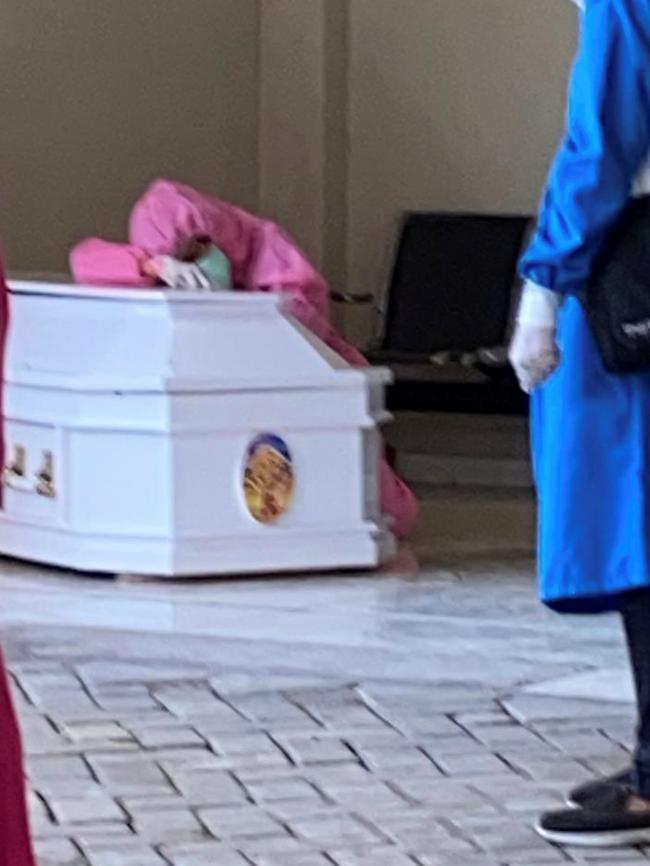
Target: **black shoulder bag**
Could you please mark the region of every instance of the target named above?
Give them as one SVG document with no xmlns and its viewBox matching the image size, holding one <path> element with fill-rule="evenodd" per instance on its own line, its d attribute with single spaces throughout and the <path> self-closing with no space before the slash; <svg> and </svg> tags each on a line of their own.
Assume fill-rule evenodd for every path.
<svg viewBox="0 0 650 866">
<path fill-rule="evenodd" d="M 616 373 L 650 370 L 650 196 L 632 201 L 612 234 L 597 264 L 590 284 L 582 300 L 595 338 L 607 370 Z"/>
</svg>

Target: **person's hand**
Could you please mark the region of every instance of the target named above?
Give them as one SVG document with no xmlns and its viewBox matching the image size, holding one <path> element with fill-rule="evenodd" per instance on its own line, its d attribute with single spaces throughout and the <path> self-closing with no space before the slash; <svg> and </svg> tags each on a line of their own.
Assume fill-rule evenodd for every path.
<svg viewBox="0 0 650 866">
<path fill-rule="evenodd" d="M 544 384 L 556 370 L 560 361 L 560 352 L 558 346 L 555 328 L 543 327 L 519 323 L 516 328 L 510 349 L 509 357 L 522 389 L 529 394 L 536 388 Z"/>
<path fill-rule="evenodd" d="M 524 287 L 515 330 L 509 353 L 509 358 L 522 388 L 527 393 L 544 384 L 556 370 L 560 362 L 560 351 L 558 347 L 556 321 L 561 299 L 559 295 L 533 283 L 527 283 Z"/>
<path fill-rule="evenodd" d="M 155 276 L 166 285 L 176 291 L 210 291 L 212 287 L 209 279 L 197 264 L 192 262 L 183 262 L 169 256 L 160 256 L 151 260 L 150 267 Z"/>
</svg>

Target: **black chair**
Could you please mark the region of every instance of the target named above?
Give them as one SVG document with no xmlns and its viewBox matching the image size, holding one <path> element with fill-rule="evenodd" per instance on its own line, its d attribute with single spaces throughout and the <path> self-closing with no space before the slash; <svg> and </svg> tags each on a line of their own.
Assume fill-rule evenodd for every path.
<svg viewBox="0 0 650 866">
<path fill-rule="evenodd" d="M 404 410 L 522 414 L 528 411 L 528 401 L 519 389 L 505 357 L 515 297 L 518 293 L 517 263 L 532 222 L 531 217 L 470 214 L 410 213 L 403 220 L 391 281 L 379 311 L 381 320 L 380 337 L 368 353 L 371 362 L 392 367 L 396 380 L 388 396 L 391 409 Z M 334 300 L 357 303 L 375 303 L 374 294 L 351 296 L 335 295 Z"/>
</svg>

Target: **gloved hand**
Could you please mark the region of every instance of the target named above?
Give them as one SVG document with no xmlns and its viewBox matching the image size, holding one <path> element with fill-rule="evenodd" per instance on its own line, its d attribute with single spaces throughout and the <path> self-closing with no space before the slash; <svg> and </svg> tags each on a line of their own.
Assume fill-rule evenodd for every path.
<svg viewBox="0 0 650 866">
<path fill-rule="evenodd" d="M 560 362 L 560 352 L 557 341 L 557 315 L 561 300 L 560 295 L 528 282 L 524 288 L 515 331 L 508 356 L 522 388 L 527 393 L 544 384 L 556 370 Z"/>
<path fill-rule="evenodd" d="M 210 291 L 212 287 L 209 279 L 197 264 L 192 262 L 183 262 L 170 256 L 158 256 L 151 261 L 150 267 L 155 276 L 168 286 L 177 291 Z"/>
</svg>

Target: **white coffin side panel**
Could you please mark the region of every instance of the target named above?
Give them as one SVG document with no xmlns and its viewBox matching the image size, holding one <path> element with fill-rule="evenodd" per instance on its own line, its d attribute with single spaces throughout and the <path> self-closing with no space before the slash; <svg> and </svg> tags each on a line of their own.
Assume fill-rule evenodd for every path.
<svg viewBox="0 0 650 866">
<path fill-rule="evenodd" d="M 373 567 L 392 551 L 393 543 L 378 514 L 378 423 L 383 422 L 384 371 L 352 369 L 286 314 L 282 299 L 271 295 L 179 295 L 157 291 L 86 288 L 62 284 L 14 283 L 11 287 L 11 316 L 5 368 L 5 420 L 6 462 L 3 511 L 0 515 L 0 553 L 80 570 L 178 576 Z M 296 488 L 290 507 L 271 524 L 260 524 L 250 513 L 244 493 L 244 474 L 250 444 L 263 433 L 279 437 L 289 449 Z"/>
</svg>

